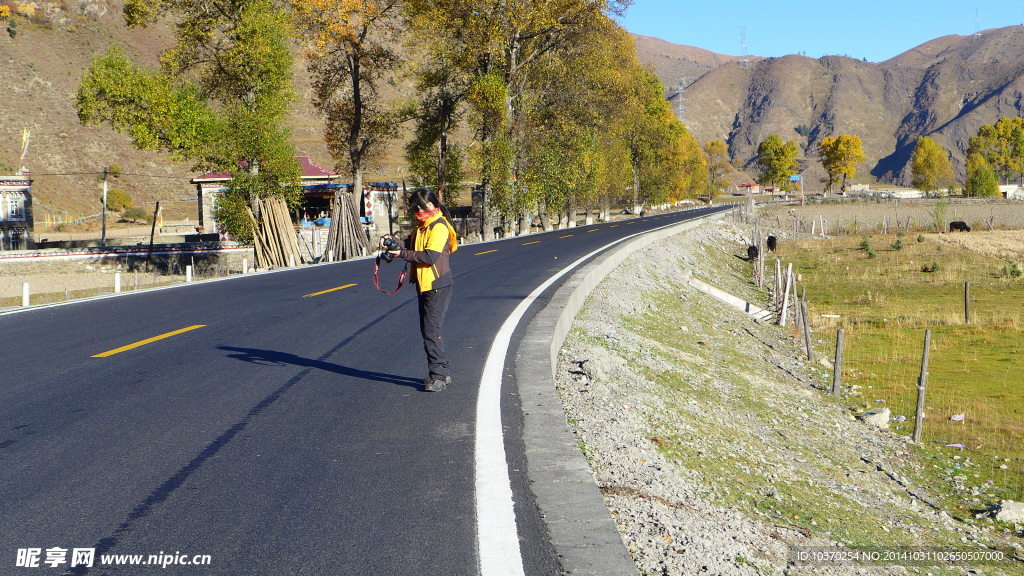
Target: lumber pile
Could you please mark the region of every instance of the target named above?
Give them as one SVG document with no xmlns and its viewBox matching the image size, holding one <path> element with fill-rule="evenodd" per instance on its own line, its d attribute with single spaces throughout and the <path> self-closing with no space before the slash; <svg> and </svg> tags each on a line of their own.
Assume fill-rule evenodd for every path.
<svg viewBox="0 0 1024 576">
<path fill-rule="evenodd" d="M 253 224 L 255 252 L 255 263 L 257 268 L 293 266 L 303 262 L 300 254 L 295 230 L 292 224 L 285 202 L 279 198 L 264 198 L 256 200 L 259 204 L 260 218 L 256 219 L 250 209 L 249 214 Z"/>
<path fill-rule="evenodd" d="M 323 261 L 328 262 L 345 260 L 355 257 L 368 255 L 370 251 L 369 241 L 363 228 L 359 221 L 358 211 L 352 199 L 353 194 L 336 192 L 332 200 L 332 219 L 324 252 Z"/>
</svg>

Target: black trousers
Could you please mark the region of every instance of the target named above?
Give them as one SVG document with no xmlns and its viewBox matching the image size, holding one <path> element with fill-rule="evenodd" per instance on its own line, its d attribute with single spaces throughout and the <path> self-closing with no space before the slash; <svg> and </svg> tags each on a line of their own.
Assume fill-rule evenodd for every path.
<svg viewBox="0 0 1024 576">
<path fill-rule="evenodd" d="M 418 293 L 418 303 L 420 319 L 420 326 L 427 358 L 429 374 L 432 380 L 445 380 L 450 374 L 450 366 L 446 353 L 442 333 L 444 320 L 452 295 L 452 286 L 448 286 Z"/>
</svg>

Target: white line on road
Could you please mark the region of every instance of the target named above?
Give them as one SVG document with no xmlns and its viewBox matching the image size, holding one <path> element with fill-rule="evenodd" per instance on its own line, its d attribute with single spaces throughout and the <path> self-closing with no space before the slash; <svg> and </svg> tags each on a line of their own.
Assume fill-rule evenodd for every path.
<svg viewBox="0 0 1024 576">
<path fill-rule="evenodd" d="M 540 285 L 516 307 L 500 328 L 487 356 L 481 379 L 476 413 L 475 476 L 477 535 L 481 576 L 523 576 L 524 571 L 516 524 L 512 492 L 501 425 L 501 386 L 504 367 L 513 332 L 533 302 L 556 281 L 575 269 L 595 255 L 615 245 L 640 235 L 678 224 L 678 222 L 627 236 L 604 246 L 582 257 Z"/>
</svg>

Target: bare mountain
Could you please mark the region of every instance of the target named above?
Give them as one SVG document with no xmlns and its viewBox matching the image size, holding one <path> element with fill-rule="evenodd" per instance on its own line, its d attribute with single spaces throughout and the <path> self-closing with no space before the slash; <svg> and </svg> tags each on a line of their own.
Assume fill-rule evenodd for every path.
<svg viewBox="0 0 1024 576">
<path fill-rule="evenodd" d="M 877 180 L 905 184 L 909 182 L 909 159 L 918 136 L 929 136 L 949 150 L 956 169 L 962 176 L 967 142 L 983 124 L 993 124 L 999 117 L 1020 115 L 1024 104 L 1024 26 L 1013 26 L 980 32 L 971 36 L 947 36 L 933 40 L 886 61 L 874 64 L 836 55 L 815 59 L 795 55 L 741 62 L 733 57 L 716 66 L 712 57 L 703 56 L 702 62 L 714 66 L 682 90 L 684 120 L 700 141 L 723 138 L 737 167 L 750 169 L 759 143 L 772 133 L 797 142 L 805 152 L 805 165 L 813 179 L 822 176 L 815 145 L 826 136 L 848 133 L 861 136 L 867 160 L 859 166 L 858 181 Z M 685 54 L 689 51 L 675 50 L 638 38 L 637 45 L 641 60 L 653 66 L 667 86 L 677 81 L 675 70 L 665 67 L 666 54 Z"/>
</svg>

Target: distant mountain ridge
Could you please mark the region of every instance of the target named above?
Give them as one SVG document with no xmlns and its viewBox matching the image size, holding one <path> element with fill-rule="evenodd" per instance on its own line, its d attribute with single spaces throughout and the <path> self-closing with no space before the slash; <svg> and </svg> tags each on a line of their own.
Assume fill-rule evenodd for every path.
<svg viewBox="0 0 1024 576">
<path fill-rule="evenodd" d="M 824 137 L 846 133 L 861 137 L 867 160 L 858 166 L 857 181 L 879 181 L 903 185 L 910 183 L 909 160 L 918 136 L 929 136 L 949 151 L 957 173 L 962 177 L 968 140 L 984 124 L 993 124 L 1002 116 L 1020 116 L 1024 105 L 1024 25 L 987 30 L 971 36 L 943 36 L 878 64 L 836 55 L 816 59 L 795 55 L 773 58 L 722 56 L 699 49 L 637 36 L 636 43 L 641 61 L 653 67 L 682 111 L 682 118 L 700 142 L 720 138 L 726 141 L 735 166 L 754 172 L 753 162 L 759 142 L 774 133 L 801 146 L 810 177 L 817 179 L 823 176 L 817 156 L 816 145 Z"/>
</svg>

